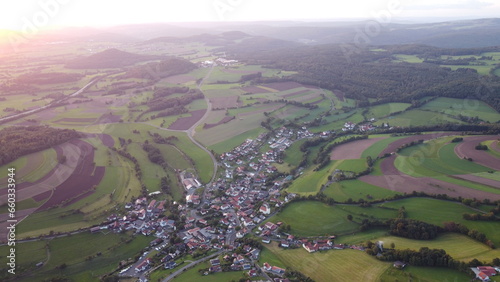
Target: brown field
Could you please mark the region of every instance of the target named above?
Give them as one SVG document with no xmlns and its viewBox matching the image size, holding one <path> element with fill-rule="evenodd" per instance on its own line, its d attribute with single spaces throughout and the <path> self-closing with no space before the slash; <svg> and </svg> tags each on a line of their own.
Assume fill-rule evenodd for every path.
<svg viewBox="0 0 500 282">
<path fill-rule="evenodd" d="M 495 188 L 500 189 L 500 181 L 498 181 L 473 175 L 467 174 L 469 175 L 455 175 L 452 177 L 462 179 L 473 182 L 478 183 Z"/>
<path fill-rule="evenodd" d="M 358 140 L 337 146 L 333 150 L 330 157 L 331 160 L 358 159 L 360 159 L 363 152 L 372 145 L 377 142 L 383 139 L 385 139 L 388 137 L 380 137 L 378 138 Z"/>
<path fill-rule="evenodd" d="M 66 162 L 63 164 L 59 164 L 45 176 L 33 183 L 27 182 L 19 183 L 16 188 L 17 191 L 15 200 L 20 201 L 28 199 L 45 192 L 50 191 L 68 179 L 77 166 L 82 156 L 81 148 L 70 142 L 54 147 L 58 157 L 63 155 L 66 156 Z M 0 192 L 0 201 L 0 205 L 5 203 L 7 190 L 3 188 Z"/>
<path fill-rule="evenodd" d="M 413 191 L 424 192 L 430 194 L 446 194 L 452 197 L 475 198 L 483 200 L 483 199 L 500 200 L 500 194 L 494 194 L 478 190 L 468 188 L 427 177 L 417 178 L 406 175 L 402 173 L 394 166 L 394 161 L 397 155 L 393 155 L 383 160 L 381 164 L 382 175 L 369 175 L 358 178 L 362 181 L 377 186 L 386 188 L 394 191 L 406 193 L 412 193 Z"/>
<path fill-rule="evenodd" d="M 214 97 L 210 98 L 210 102 L 212 103 L 212 107 L 214 110 L 221 109 L 234 108 L 238 107 L 241 103 L 238 102 L 239 96 L 229 96 L 227 97 Z"/>
<path fill-rule="evenodd" d="M 191 116 L 189 117 L 183 117 L 179 118 L 168 127 L 168 129 L 177 130 L 187 130 L 193 126 L 198 121 L 203 117 L 206 111 L 206 109 L 201 109 L 203 110 L 190 111 Z"/>
<path fill-rule="evenodd" d="M 476 163 L 496 170 L 500 170 L 500 159 L 499 159 L 485 151 L 475 149 L 475 146 L 482 142 L 498 138 L 499 137 L 494 135 L 492 136 L 483 136 L 465 137 L 461 143 L 455 147 L 455 152 L 459 158 L 471 158 Z"/>
<path fill-rule="evenodd" d="M 343 91 L 339 90 L 334 90 L 333 92 L 335 96 L 340 100 L 338 101 L 344 102 L 345 100 L 345 95 Z"/>
<path fill-rule="evenodd" d="M 414 141 L 423 140 L 425 141 L 428 140 L 434 139 L 446 136 L 458 135 L 461 133 L 459 132 L 446 132 L 442 133 L 425 134 L 421 135 L 415 135 L 400 139 L 388 145 L 387 148 L 382 151 L 379 155 L 379 156 L 383 156 L 384 154 L 388 154 L 396 152 L 397 149 L 403 145 L 408 144 Z"/>
<path fill-rule="evenodd" d="M 66 180 L 55 188 L 51 196 L 38 210 L 44 210 L 56 205 L 68 205 L 83 194 L 89 195 L 89 192 L 93 192 L 93 187 L 98 185 L 104 175 L 105 171 L 105 167 L 95 167 L 94 162 L 94 148 L 88 143 L 78 139 L 75 139 L 68 142 L 80 148 L 82 157 L 78 159 L 78 163 L 73 172 Z"/>
</svg>

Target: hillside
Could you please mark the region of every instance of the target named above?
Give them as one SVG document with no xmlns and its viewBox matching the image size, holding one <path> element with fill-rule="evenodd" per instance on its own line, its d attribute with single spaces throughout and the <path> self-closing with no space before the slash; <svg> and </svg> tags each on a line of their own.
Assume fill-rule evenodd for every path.
<svg viewBox="0 0 500 282">
<path fill-rule="evenodd" d="M 162 57 L 151 55 L 143 55 L 135 54 L 127 52 L 112 48 L 86 57 L 81 57 L 73 60 L 67 63 L 66 67 L 74 69 L 82 69 L 117 68 L 126 66 L 134 64 L 143 61 L 156 60 Z"/>
</svg>

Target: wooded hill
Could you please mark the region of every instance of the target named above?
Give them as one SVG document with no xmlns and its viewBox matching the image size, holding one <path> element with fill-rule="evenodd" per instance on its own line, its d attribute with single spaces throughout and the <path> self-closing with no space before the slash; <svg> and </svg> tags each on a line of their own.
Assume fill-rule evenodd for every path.
<svg viewBox="0 0 500 282">
<path fill-rule="evenodd" d="M 244 46 L 244 40 L 240 46 L 226 47 L 233 56 L 250 64 L 259 64 L 288 71 L 296 71 L 300 73 L 292 76 L 287 79 L 332 90 L 341 90 L 350 98 L 362 101 L 358 106 L 368 105 L 368 98 L 378 99 L 377 103 L 396 102 L 412 102 L 426 96 L 432 96 L 479 99 L 484 101 L 496 109 L 500 111 L 500 78 L 495 76 L 479 76 L 476 70 L 467 68 L 460 68 L 455 71 L 429 63 L 409 63 L 396 61 L 395 54 L 399 54 L 404 49 L 406 53 L 421 54 L 430 57 L 446 51 L 437 48 L 418 45 L 399 46 L 385 49 L 387 51 L 372 51 L 366 47 L 334 45 L 305 46 L 294 48 L 271 49 L 264 52 L 258 52 Z M 475 54 L 486 49 L 490 51 L 500 51 L 500 48 L 468 49 L 469 53 Z"/>
<path fill-rule="evenodd" d="M 42 126 L 27 126 L 25 127 L 10 127 L 0 130 L 0 165 L 6 164 L 24 155 L 44 150 L 63 143 L 75 138 L 81 137 L 81 134 L 74 130 L 66 129 L 58 129 Z"/>
</svg>

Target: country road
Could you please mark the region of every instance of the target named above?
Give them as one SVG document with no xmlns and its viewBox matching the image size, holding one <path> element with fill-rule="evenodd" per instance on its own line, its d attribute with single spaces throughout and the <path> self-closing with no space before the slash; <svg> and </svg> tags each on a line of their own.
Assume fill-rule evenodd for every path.
<svg viewBox="0 0 500 282">
<path fill-rule="evenodd" d="M 192 262 L 189 264 L 181 268 L 174 272 L 170 275 L 166 277 L 166 278 L 162 280 L 164 282 L 169 281 L 176 277 L 176 276 L 180 274 L 186 270 L 200 263 L 217 256 L 223 253 L 223 251 L 219 251 L 211 255 Z"/>
</svg>

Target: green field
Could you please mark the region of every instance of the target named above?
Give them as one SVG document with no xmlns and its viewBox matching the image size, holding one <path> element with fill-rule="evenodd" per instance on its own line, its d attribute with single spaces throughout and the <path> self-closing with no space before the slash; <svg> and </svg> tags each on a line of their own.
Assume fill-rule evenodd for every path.
<svg viewBox="0 0 500 282">
<path fill-rule="evenodd" d="M 415 55 L 408 55 L 398 54 L 394 56 L 400 61 L 412 63 L 422 63 L 423 61 L 424 60 L 420 58 Z"/>
<path fill-rule="evenodd" d="M 457 144 L 453 143 L 447 144 L 451 139 L 450 137 L 433 140 L 401 150 L 394 163 L 397 168 L 404 173 L 416 177 L 448 175 L 465 174 L 483 172 L 485 172 L 491 169 L 460 158 L 455 154 L 454 149 Z"/>
<path fill-rule="evenodd" d="M 368 167 L 366 163 L 366 159 L 349 159 L 345 160 L 342 160 L 340 164 L 336 168 L 345 171 L 351 171 L 357 173 L 361 172 L 367 169 Z"/>
<path fill-rule="evenodd" d="M 281 261 L 285 264 L 299 271 L 317 281 L 377 281 L 379 276 L 391 266 L 391 263 L 378 261 L 376 258 L 368 255 L 361 251 L 348 249 L 342 250 L 334 250 L 323 252 L 309 253 L 302 248 L 294 249 L 283 249 L 278 247 L 276 242 L 264 246 L 268 249 Z"/>
<path fill-rule="evenodd" d="M 35 182 L 43 177 L 49 173 L 58 164 L 55 150 L 51 148 L 25 156 L 21 157 L 10 163 L 2 166 L 0 166 L 0 171 L 7 171 L 7 169 L 12 167 L 16 168 L 16 178 L 17 182 Z M 36 167 L 31 166 L 29 167 L 33 168 L 28 171 L 22 169 L 28 165 L 28 160 L 32 158 L 37 159 L 36 163 Z M 7 183 L 0 178 L 0 187 Z"/>
<path fill-rule="evenodd" d="M 401 194 L 390 190 L 376 186 L 357 180 L 345 180 L 347 181 L 336 182 L 325 188 L 324 192 L 327 196 L 331 197 L 337 201 L 343 202 L 348 200 L 350 198 L 354 200 L 362 199 L 367 200 L 373 200 L 386 198 L 392 196 L 396 194 Z"/>
<path fill-rule="evenodd" d="M 431 249 L 444 249 L 449 255 L 455 259 L 467 262 L 475 258 L 481 261 L 486 261 L 488 262 L 497 257 L 500 257 L 500 250 L 496 249 L 491 249 L 487 246 L 464 235 L 453 233 L 448 233 L 437 236 L 439 237 L 432 240 L 414 240 L 392 236 L 381 237 L 375 240 L 378 241 L 382 241 L 386 247 L 387 247 L 394 243 L 396 249 L 409 249 L 418 250 L 422 247 L 427 247 Z"/>
<path fill-rule="evenodd" d="M 395 126 L 406 127 L 413 126 L 436 125 L 446 123 L 463 124 L 463 122 L 457 119 L 452 118 L 447 115 L 435 112 L 429 111 L 425 111 L 417 109 L 413 109 L 387 118 L 380 119 L 373 124 L 380 126 L 385 123 L 387 123 L 391 126 Z"/>
<path fill-rule="evenodd" d="M 320 202 L 310 201 L 302 201 L 288 205 L 284 210 L 269 219 L 274 223 L 280 221 L 291 226 L 291 233 L 301 236 L 309 236 L 335 234 L 339 234 L 357 231 L 359 227 L 359 225 L 353 222 L 348 221 L 346 217 L 349 213 L 336 206 L 329 206 Z"/>
<path fill-rule="evenodd" d="M 388 116 L 390 114 L 403 111 L 407 109 L 407 108 L 412 105 L 408 103 L 386 103 L 388 104 L 383 104 L 371 107 L 366 115 L 367 119 L 374 118 L 380 118 Z"/>
<path fill-rule="evenodd" d="M 427 267 L 407 266 L 402 270 L 393 268 L 389 268 L 380 276 L 378 281 L 383 282 L 413 282 L 411 281 L 428 282 L 459 281 L 471 281 L 472 277 L 464 273 L 452 269 L 436 267 Z"/>
<path fill-rule="evenodd" d="M 470 229 L 474 229 L 485 234 L 487 238 L 493 241 L 496 246 L 500 245 L 500 233 L 497 231 L 500 230 L 500 222 L 484 221 L 467 221 L 462 218 L 462 213 L 477 213 L 470 208 L 459 203 L 447 201 L 428 198 L 410 198 L 382 204 L 380 206 L 388 207 L 398 209 L 403 206 L 406 208 L 407 218 L 416 219 L 440 226 L 445 222 L 454 221 L 454 222 L 463 224 Z"/>
<path fill-rule="evenodd" d="M 381 140 L 377 141 L 376 143 L 372 145 L 364 151 L 363 152 L 361 156 L 364 158 L 371 156 L 372 158 L 376 158 L 387 146 L 395 141 L 396 141 L 400 139 L 408 137 L 406 136 L 388 137 L 386 136 L 388 135 L 371 135 L 370 138 L 384 137 L 388 138 Z"/>
<path fill-rule="evenodd" d="M 460 115 L 470 117 L 477 117 L 482 120 L 490 122 L 496 122 L 500 120 L 500 114 L 484 102 L 478 100 L 466 99 L 467 100 L 461 99 L 447 98 L 441 97 L 427 103 L 420 108 L 423 110 L 428 110 L 442 113 L 453 116 L 457 116 Z"/>
<path fill-rule="evenodd" d="M 224 272 L 211 274 L 204 276 L 197 271 L 200 269 L 209 268 L 210 264 L 207 262 L 198 265 L 184 272 L 171 281 L 178 282 L 204 281 L 237 281 L 241 278 L 246 277 L 245 272 L 241 271 L 229 272 Z M 157 278 L 152 276 L 152 279 L 151 281 L 157 281 L 153 279 L 153 278 Z"/>
</svg>

